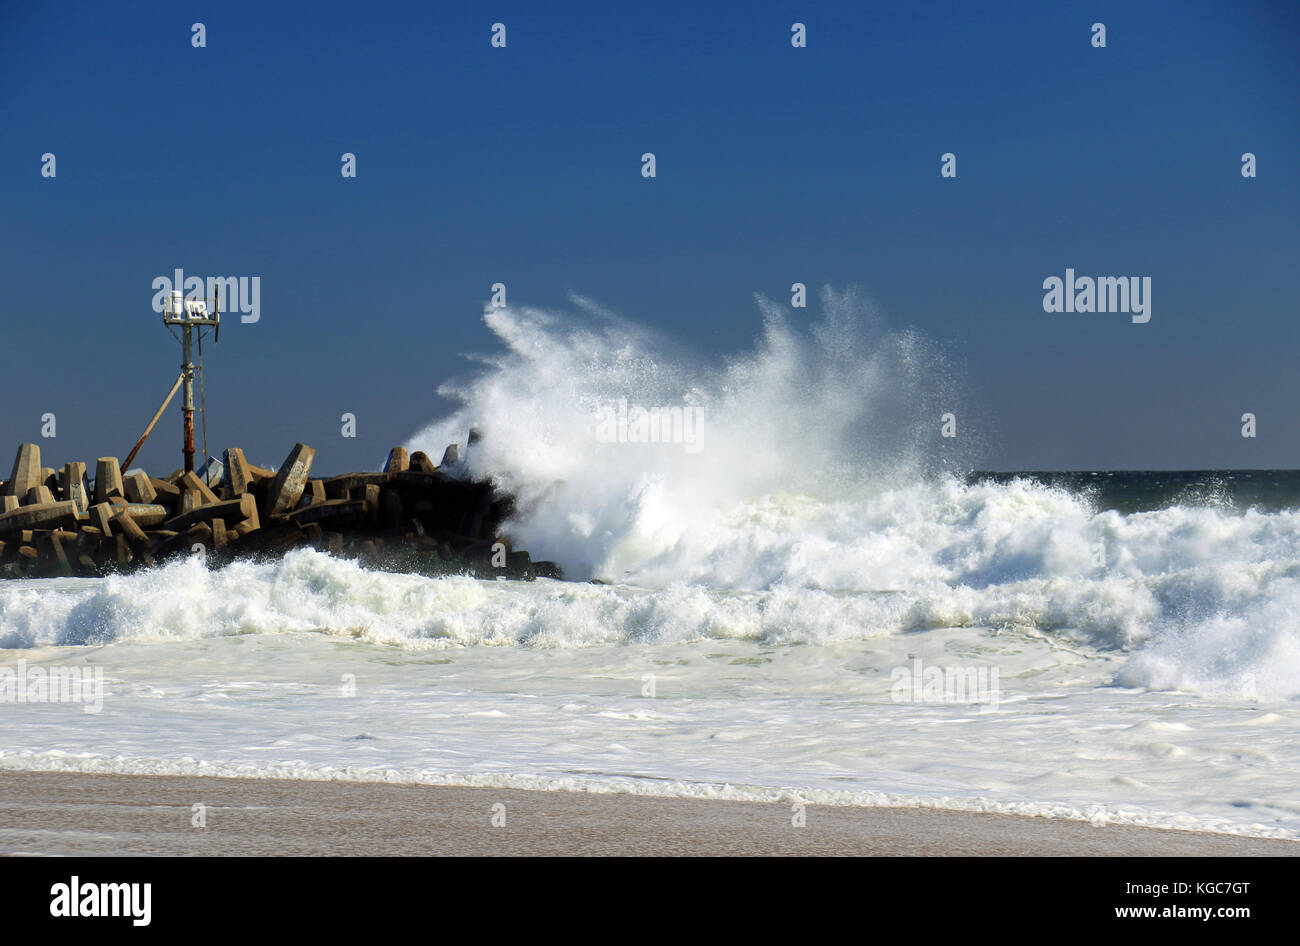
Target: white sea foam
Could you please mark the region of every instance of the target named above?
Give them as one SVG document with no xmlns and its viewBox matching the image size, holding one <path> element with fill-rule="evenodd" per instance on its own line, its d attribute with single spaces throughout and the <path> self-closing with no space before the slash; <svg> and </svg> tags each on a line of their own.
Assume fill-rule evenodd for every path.
<svg viewBox="0 0 1300 946">
<path fill-rule="evenodd" d="M 1300 600 L 1300 512 L 1236 512 L 1219 503 L 1187 504 L 1131 515 L 1095 511 L 1084 496 L 1026 481 L 968 484 L 953 476 L 925 472 L 941 450 L 932 381 L 943 362 L 912 336 L 884 332 L 873 312 L 853 295 L 825 295 L 826 322 L 807 334 L 789 327 L 772 305 L 757 353 L 712 371 L 653 335 L 592 309 L 595 328 L 533 310 L 489 310 L 486 319 L 508 348 L 476 378 L 447 391 L 465 402 L 455 416 L 416 437 L 411 446 L 433 452 L 474 423 L 484 432 L 466 461 L 475 475 L 490 475 L 521 496 L 521 512 L 509 529 L 538 558 L 555 558 L 572 577 L 598 576 L 612 585 L 542 582 L 531 586 L 377 573 L 306 550 L 274 563 L 240 563 L 212 573 L 193 561 L 103 581 L 9 582 L 0 585 L 0 647 L 318 630 L 417 647 L 475 644 L 569 647 L 625 641 L 658 642 L 717 637 L 816 644 L 952 626 L 1021 627 L 1132 653 L 1117 682 L 1258 700 L 1300 696 L 1300 630 L 1292 617 Z M 650 404 L 685 398 L 706 411 L 708 436 L 699 455 L 666 445 L 601 444 L 592 435 L 590 405 L 619 395 Z"/>
<path fill-rule="evenodd" d="M 886 332 L 854 296 L 825 296 L 828 322 L 806 333 L 784 323 L 773 306 L 757 352 L 715 370 L 650 334 L 585 306 L 594 326 L 534 310 L 490 310 L 485 318 L 507 348 L 475 378 L 445 390 L 464 406 L 409 444 L 434 456 L 476 424 L 484 433 L 465 461 L 468 473 L 492 476 L 521 498 L 511 535 L 538 558 L 556 559 L 570 576 L 608 582 L 494 582 L 380 573 L 309 550 L 210 571 L 193 559 L 117 578 L 0 582 L 0 648 L 83 653 L 123 675 L 96 726 L 29 706 L 12 730 L 0 723 L 0 765 L 370 778 L 767 797 L 782 786 L 820 792 L 826 803 L 939 804 L 1064 815 L 1093 811 L 1113 820 L 1300 836 L 1300 807 L 1294 803 L 1300 652 L 1300 511 L 1238 512 L 1211 497 L 1190 496 L 1150 513 L 1098 512 L 1085 496 L 1027 481 L 968 484 L 942 467 L 958 464 L 938 435 L 941 413 L 962 410 L 944 384 L 943 361 L 912 335 Z M 889 671 L 916 653 L 929 663 L 987 661 L 1001 668 L 1001 709 L 987 716 L 889 702 Z M 695 404 L 705 419 L 700 453 L 672 444 L 600 443 L 591 428 L 594 406 L 623 397 L 642 405 Z M 378 650 L 395 666 L 391 698 L 364 725 L 377 742 L 339 741 L 358 704 L 315 699 L 303 680 L 329 669 L 330 683 Z M 659 718 L 625 699 L 646 671 L 675 679 L 685 701 Z M 315 641 L 309 660 L 288 644 L 243 671 L 231 669 L 245 641 Z"/>
</svg>

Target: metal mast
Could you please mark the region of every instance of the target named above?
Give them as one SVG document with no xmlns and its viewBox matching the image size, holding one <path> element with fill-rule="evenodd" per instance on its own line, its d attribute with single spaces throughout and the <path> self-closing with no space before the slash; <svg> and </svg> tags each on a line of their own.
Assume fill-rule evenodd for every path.
<svg viewBox="0 0 1300 946">
<path fill-rule="evenodd" d="M 180 327 L 183 357 L 181 369 L 181 381 L 183 385 L 183 438 L 184 470 L 191 473 L 194 468 L 194 408 L 193 385 L 195 366 L 193 361 L 194 329 L 202 330 L 204 326 L 220 327 L 219 297 L 213 300 L 214 313 L 209 314 L 206 299 L 194 298 L 186 299 L 181 291 L 171 291 L 164 310 L 164 324 Z"/>
</svg>

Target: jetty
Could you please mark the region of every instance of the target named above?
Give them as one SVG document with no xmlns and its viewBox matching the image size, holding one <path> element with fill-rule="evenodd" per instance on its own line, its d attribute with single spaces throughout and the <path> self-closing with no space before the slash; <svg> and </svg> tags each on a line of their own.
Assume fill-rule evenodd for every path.
<svg viewBox="0 0 1300 946">
<path fill-rule="evenodd" d="M 393 447 L 383 470 L 313 478 L 315 449 L 297 442 L 277 470 L 251 465 L 239 447 L 224 450 L 224 463 L 211 458 L 202 471 L 181 468 L 159 478 L 139 468 L 123 472 L 116 457 L 99 457 L 94 464 L 67 462 L 61 468 L 43 467 L 39 445 L 29 442 L 19 446 L 9 478 L 0 482 L 0 578 L 99 576 L 152 567 L 183 556 L 199 556 L 213 568 L 241 558 L 265 558 L 305 547 L 381 569 L 436 575 L 458 574 L 520 580 L 563 577 L 553 562 L 535 562 L 499 531 L 514 509 L 514 500 L 487 482 L 466 478 L 458 444 L 449 446 L 438 466 L 424 453 Z"/>
<path fill-rule="evenodd" d="M 299 441 L 276 470 L 250 464 L 239 447 L 224 450 L 224 463 L 208 455 L 203 386 L 203 338 L 220 339 L 222 299 L 190 296 L 175 288 L 157 300 L 163 323 L 182 346 L 180 373 L 124 462 L 113 456 L 97 458 L 93 467 L 79 460 L 57 468 L 43 466 L 39 445 L 27 442 L 19 446 L 9 478 L 0 482 L 0 578 L 100 576 L 154 566 L 182 556 L 201 556 L 205 564 L 220 566 L 240 558 L 278 556 L 303 546 L 389 570 L 437 575 L 456 574 L 523 580 L 563 577 L 554 562 L 533 562 L 527 551 L 516 550 L 500 530 L 514 510 L 514 500 L 487 482 L 468 478 L 459 443 L 450 445 L 437 466 L 425 453 L 394 446 L 382 471 L 313 478 L 316 450 Z M 179 390 L 182 394 L 182 467 L 161 478 L 130 466 Z M 195 470 L 195 407 L 202 417 L 204 466 Z M 480 431 L 471 428 L 465 445 L 472 450 Z"/>
</svg>

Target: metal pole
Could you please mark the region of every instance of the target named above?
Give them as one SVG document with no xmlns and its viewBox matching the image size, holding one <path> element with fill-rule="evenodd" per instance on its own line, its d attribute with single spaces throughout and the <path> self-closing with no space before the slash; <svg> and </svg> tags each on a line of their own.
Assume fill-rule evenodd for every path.
<svg viewBox="0 0 1300 946">
<path fill-rule="evenodd" d="M 184 398 L 183 402 L 184 422 L 184 470 L 191 473 L 194 469 L 194 438 L 193 415 L 194 411 L 193 390 L 193 380 L 194 376 L 192 326 L 187 324 L 182 326 L 183 336 L 183 358 L 182 373 L 184 381 Z"/>
</svg>

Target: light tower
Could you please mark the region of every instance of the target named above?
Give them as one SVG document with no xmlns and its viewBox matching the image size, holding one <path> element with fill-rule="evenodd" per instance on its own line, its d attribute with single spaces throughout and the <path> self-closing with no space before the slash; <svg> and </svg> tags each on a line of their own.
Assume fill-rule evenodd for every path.
<svg viewBox="0 0 1300 946">
<path fill-rule="evenodd" d="M 211 326 L 214 330 L 215 340 L 219 340 L 220 311 L 219 304 L 219 295 L 212 300 L 214 310 L 209 314 L 207 300 L 202 298 L 185 298 L 183 292 L 174 290 L 169 294 L 164 307 L 163 322 L 170 327 L 179 326 L 181 330 L 182 360 L 180 381 L 183 385 L 183 436 L 184 470 L 191 473 L 194 468 L 194 403 L 193 394 L 195 329 L 199 330 L 200 351 L 203 327 Z"/>
</svg>

